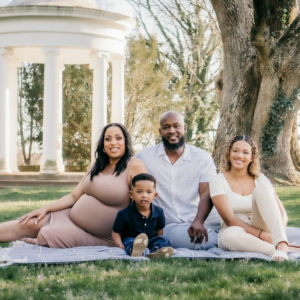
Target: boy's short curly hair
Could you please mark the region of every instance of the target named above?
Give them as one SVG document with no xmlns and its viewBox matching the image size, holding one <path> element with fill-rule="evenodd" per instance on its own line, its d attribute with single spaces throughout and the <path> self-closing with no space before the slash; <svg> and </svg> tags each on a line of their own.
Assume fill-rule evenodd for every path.
<svg viewBox="0 0 300 300">
<path fill-rule="evenodd" d="M 151 175 L 147 173 L 141 173 L 137 175 L 132 178 L 132 182 L 131 183 L 132 187 L 135 187 L 136 182 L 141 181 L 150 181 L 154 183 L 154 187 L 156 187 L 156 179 Z"/>
<path fill-rule="evenodd" d="M 245 135 L 237 135 L 231 138 L 230 138 L 225 147 L 222 157 L 220 165 L 220 172 L 231 171 L 230 152 L 234 143 L 238 141 L 244 141 L 248 143 L 251 147 L 252 155 L 252 162 L 249 163 L 247 170 L 249 175 L 253 177 L 255 179 L 259 177 L 260 173 L 259 151 L 257 145 L 253 139 Z"/>
</svg>

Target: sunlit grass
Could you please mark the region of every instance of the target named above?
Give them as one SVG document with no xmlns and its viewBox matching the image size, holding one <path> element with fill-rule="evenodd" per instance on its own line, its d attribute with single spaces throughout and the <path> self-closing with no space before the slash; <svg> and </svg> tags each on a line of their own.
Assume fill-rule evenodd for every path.
<svg viewBox="0 0 300 300">
<path fill-rule="evenodd" d="M 4 269 L 0 269 L 0 299 L 296 299 L 300 298 L 300 265 L 297 261 L 280 263 L 242 260 L 235 261 L 213 260 L 209 261 L 180 259 L 163 259 L 156 261 L 137 262 L 119 261 L 100 261 L 85 263 L 62 265 L 14 265 Z M 20 215 L 44 205 L 68 193 L 71 189 L 61 188 L 42 188 L 36 188 L 0 189 L 0 222 L 16 218 Z M 289 214 L 289 226 L 300 226 L 300 188 L 294 187 L 277 187 L 276 190 Z"/>
<path fill-rule="evenodd" d="M 281 200 L 287 212 L 289 220 L 288 225 L 288 226 L 295 227 L 300 227 L 300 187 L 276 187 L 275 189 L 278 196 Z"/>
<path fill-rule="evenodd" d="M 21 201 L 19 200 L 27 201 L 32 200 L 30 201 L 51 200 L 55 200 L 65 195 L 71 191 L 71 188 L 61 187 L 43 187 L 37 186 L 39 187 L 34 187 L 10 188 L 6 188 L 0 189 L 0 202 L 3 201 Z"/>
<path fill-rule="evenodd" d="M 92 263 L 84 263 L 60 266 L 51 265 L 27 266 L 11 266 L 4 270 L 0 270 L 0 299 L 48 299 L 52 298 L 63 299 L 165 299 L 173 298 L 178 299 L 297 299 L 300 295 L 299 279 L 300 275 L 298 262 L 289 262 L 280 264 L 256 261 L 207 261 L 179 259 L 166 259 L 164 260 L 134 263 L 125 261 L 99 261 Z"/>
</svg>

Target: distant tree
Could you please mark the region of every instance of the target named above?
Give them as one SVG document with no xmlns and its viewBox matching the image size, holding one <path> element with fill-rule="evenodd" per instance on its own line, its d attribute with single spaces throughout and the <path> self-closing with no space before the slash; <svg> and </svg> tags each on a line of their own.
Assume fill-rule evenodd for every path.
<svg viewBox="0 0 300 300">
<path fill-rule="evenodd" d="M 65 70 L 63 74 L 63 159 L 68 162 L 68 165 L 71 165 L 81 170 L 88 166 L 90 162 L 91 152 L 91 127 L 92 105 L 92 70 L 90 70 L 88 65 L 65 65 Z"/>
<path fill-rule="evenodd" d="M 184 103 L 178 97 L 178 91 L 182 89 L 181 82 L 172 82 L 174 75 L 171 69 L 162 58 L 158 59 L 158 45 L 155 36 L 151 36 L 151 40 L 142 36 L 136 31 L 127 39 L 125 73 L 125 125 L 131 134 L 134 146 L 140 146 L 145 147 L 160 139 L 158 132 L 160 115 L 167 110 L 173 109 L 184 110 Z M 92 72 L 87 65 L 67 65 L 64 72 L 63 95 L 63 158 L 70 165 L 80 168 L 85 167 L 90 163 L 91 116 L 92 112 Z M 108 121 L 110 120 L 111 110 L 111 95 L 112 71 L 111 64 L 107 72 L 108 78 Z"/>
<path fill-rule="evenodd" d="M 209 136 L 209 131 L 213 128 L 213 124 L 218 114 L 219 101 L 214 90 L 213 84 L 219 71 L 217 63 L 214 67 L 213 65 L 220 56 L 220 34 L 212 13 L 212 8 L 207 5 L 207 1 L 203 0 L 150 0 L 127 0 L 135 10 L 138 16 L 147 39 L 151 41 L 151 33 L 154 29 L 158 34 L 158 40 L 160 43 L 158 50 L 158 60 L 162 60 L 168 63 L 171 67 L 173 71 L 172 82 L 178 84 L 180 81 L 181 90 L 178 90 L 177 98 L 184 103 L 182 110 L 185 116 L 185 121 L 188 127 L 187 135 L 187 139 L 190 143 L 203 147 L 207 149 L 212 147 Z"/>
<path fill-rule="evenodd" d="M 41 149 L 42 145 L 42 134 L 43 112 L 43 103 L 44 81 L 44 65 L 40 64 L 25 64 L 20 68 L 18 70 L 18 84 L 19 88 L 18 95 L 18 115 L 19 133 L 24 163 L 30 165 L 32 156 L 33 144 L 36 143 Z"/>
<path fill-rule="evenodd" d="M 127 41 L 125 73 L 125 93 L 126 101 L 125 124 L 131 134 L 134 145 L 141 145 L 144 147 L 152 143 L 158 139 L 159 118 L 162 113 L 168 110 L 177 108 L 182 109 L 182 103 L 176 101 L 176 95 L 178 88 L 171 80 L 174 74 L 169 70 L 167 65 L 162 59 L 158 60 L 158 44 L 154 35 L 147 39 L 138 33 L 130 36 Z"/>
</svg>

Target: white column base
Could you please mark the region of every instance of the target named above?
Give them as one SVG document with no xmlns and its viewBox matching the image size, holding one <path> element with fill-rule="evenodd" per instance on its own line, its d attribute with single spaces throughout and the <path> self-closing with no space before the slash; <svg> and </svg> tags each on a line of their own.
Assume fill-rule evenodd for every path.
<svg viewBox="0 0 300 300">
<path fill-rule="evenodd" d="M 0 174 L 10 174 L 13 172 L 9 169 L 8 168 L 4 169 L 0 169 Z"/>
<path fill-rule="evenodd" d="M 42 174 L 55 174 L 55 175 L 59 174 L 57 167 L 57 162 L 56 160 L 54 161 L 48 160 L 46 161 L 42 161 L 42 166 L 39 173 Z"/>
<path fill-rule="evenodd" d="M 57 161 L 57 171 L 60 173 L 64 173 L 65 171 L 65 167 L 62 156 L 60 155 L 58 155 L 57 158 L 56 163 Z"/>
</svg>

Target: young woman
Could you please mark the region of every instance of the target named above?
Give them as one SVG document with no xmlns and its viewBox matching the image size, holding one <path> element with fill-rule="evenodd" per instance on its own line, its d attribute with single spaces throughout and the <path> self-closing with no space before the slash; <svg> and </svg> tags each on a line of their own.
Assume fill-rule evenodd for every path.
<svg viewBox="0 0 300 300">
<path fill-rule="evenodd" d="M 288 242 L 285 230 L 287 223 L 287 214 L 282 204 L 278 198 L 270 182 L 260 171 L 258 148 L 254 140 L 247 136 L 243 135 L 238 135 L 230 139 L 224 151 L 221 163 L 220 173 L 213 178 L 210 182 L 210 191 L 212 200 L 222 219 L 221 229 L 218 236 L 218 244 L 221 249 L 233 251 L 245 251 L 261 253 L 272 257 L 272 259 L 280 261 L 287 260 Z"/>
<path fill-rule="evenodd" d="M 95 151 L 96 161 L 92 168 L 84 177 L 77 186 L 71 193 L 48 205 L 25 215 L 16 220 L 0 224 L 0 242 L 4 242 L 20 240 L 53 248 L 65 248 L 79 246 L 94 246 L 98 245 L 109 246 L 115 246 L 111 237 L 112 226 L 118 211 L 128 206 L 130 201 L 129 194 L 129 189 L 132 178 L 137 174 L 147 172 L 143 162 L 138 159 L 133 157 L 133 153 L 130 136 L 126 128 L 122 124 L 114 123 L 104 127 L 101 133 L 96 152 Z"/>
</svg>

